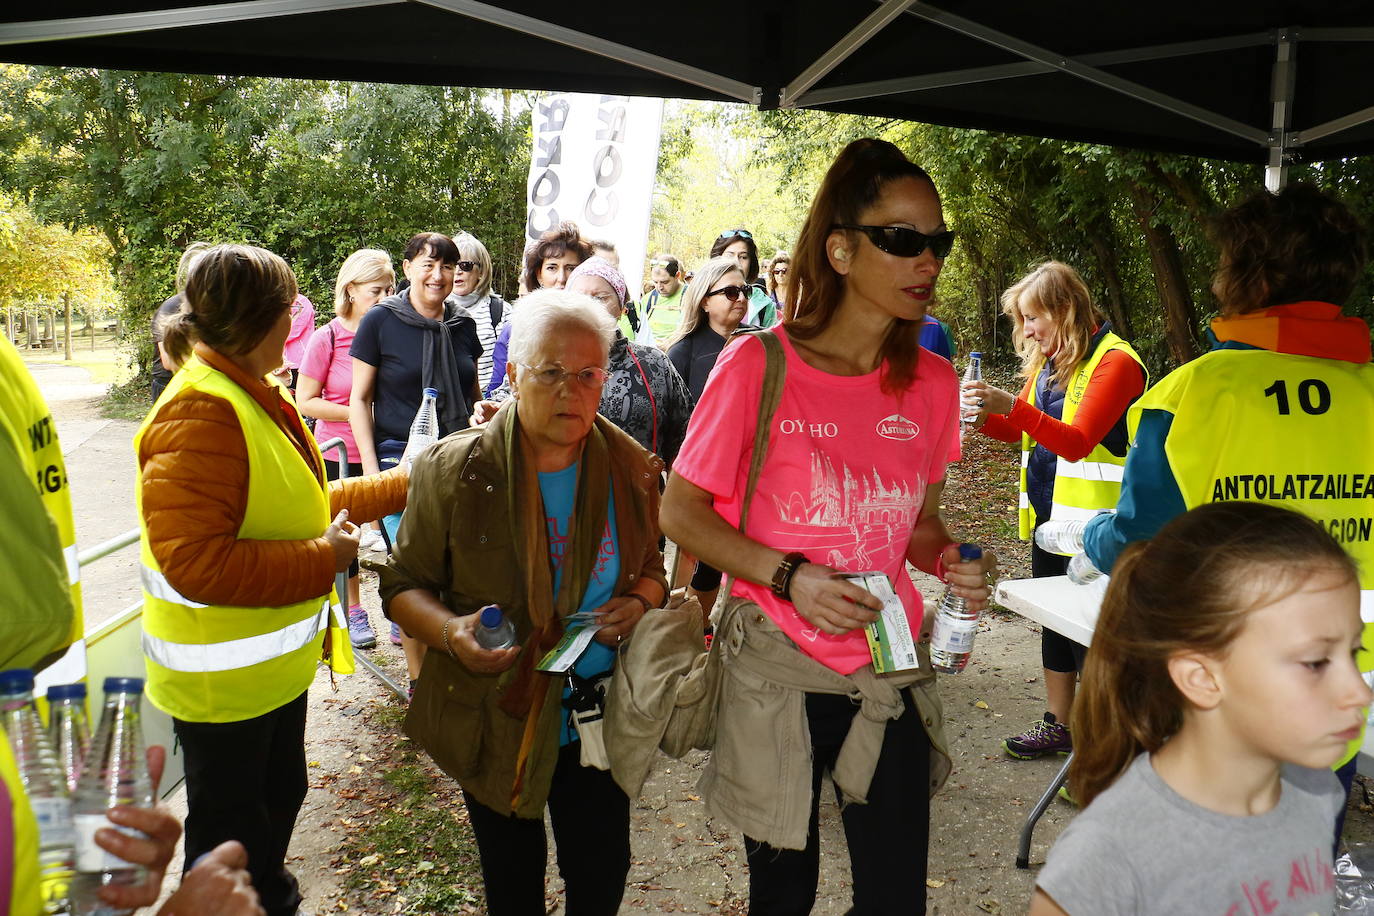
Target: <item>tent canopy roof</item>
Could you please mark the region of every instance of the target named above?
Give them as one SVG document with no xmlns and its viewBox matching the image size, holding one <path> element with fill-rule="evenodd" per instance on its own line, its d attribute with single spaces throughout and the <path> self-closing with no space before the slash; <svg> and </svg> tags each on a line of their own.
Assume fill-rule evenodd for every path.
<svg viewBox="0 0 1374 916">
<path fill-rule="evenodd" d="M 735 10 L 689 2 L 650 13 L 641 2 L 605 0 L 591 7 L 537 0 L 513 0 L 499 6 L 467 0 L 179 0 L 51 0 L 0 13 L 0 58 L 11 62 L 113 68 L 596 92 L 741 101 L 766 107 L 801 106 L 1248 161 L 1319 160 L 1374 151 L 1374 5 L 1356 1 L 1295 3 L 1254 0 L 1142 4 L 1064 1 L 1030 6 L 1022 0 L 851 0 L 847 2 L 757 0 Z"/>
</svg>

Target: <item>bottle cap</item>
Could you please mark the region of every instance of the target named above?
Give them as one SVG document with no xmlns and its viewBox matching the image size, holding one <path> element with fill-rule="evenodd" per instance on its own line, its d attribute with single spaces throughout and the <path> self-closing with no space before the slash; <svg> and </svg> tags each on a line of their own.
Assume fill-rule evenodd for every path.
<svg viewBox="0 0 1374 916">
<path fill-rule="evenodd" d="M 108 677 L 104 680 L 103 687 L 105 693 L 143 693 L 144 679 L 135 677 Z"/>
<path fill-rule="evenodd" d="M 968 357 L 972 360 L 981 360 L 982 355 L 980 351 L 971 351 Z"/>
<path fill-rule="evenodd" d="M 0 672 L 0 693 L 12 694 L 17 693 L 32 692 L 34 685 L 34 673 L 31 669 L 19 668 Z"/>
<path fill-rule="evenodd" d="M 501 610 L 497 605 L 493 604 L 482 608 L 480 612 L 480 621 L 483 627 L 490 629 L 494 629 L 500 626 L 503 620 L 503 615 Z"/>
<path fill-rule="evenodd" d="M 436 388 L 423 388 L 423 396 L 429 398 L 433 398 L 437 399 L 438 391 Z"/>
<path fill-rule="evenodd" d="M 961 543 L 958 548 L 960 555 L 962 561 L 970 561 L 982 558 L 983 552 L 981 546 L 975 544 Z"/>
<path fill-rule="evenodd" d="M 48 688 L 46 695 L 49 702 L 65 699 L 84 699 L 87 695 L 87 689 L 84 683 L 79 682 L 67 684 L 53 685 Z"/>
</svg>

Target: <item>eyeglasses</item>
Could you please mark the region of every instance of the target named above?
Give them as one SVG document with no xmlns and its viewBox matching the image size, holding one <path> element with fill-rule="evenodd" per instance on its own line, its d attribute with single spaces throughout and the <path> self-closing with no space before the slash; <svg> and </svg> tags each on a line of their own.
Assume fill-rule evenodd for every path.
<svg viewBox="0 0 1374 916">
<path fill-rule="evenodd" d="M 460 260 L 456 262 L 456 269 L 465 273 L 474 271 L 477 267 L 476 262 L 469 260 Z"/>
<path fill-rule="evenodd" d="M 610 375 L 607 369 L 600 367 L 588 367 L 575 372 L 566 370 L 559 365 L 538 367 L 526 364 L 517 364 L 530 372 L 532 378 L 542 386 L 551 387 L 559 384 L 566 379 L 574 379 L 589 389 L 598 389 L 604 386 Z"/>
<path fill-rule="evenodd" d="M 718 238 L 723 239 L 738 237 L 752 240 L 753 237 L 751 233 L 742 229 L 740 229 L 723 231 Z"/>
<path fill-rule="evenodd" d="M 929 247 L 935 258 L 944 259 L 949 255 L 953 247 L 955 234 L 950 231 L 928 235 L 906 227 L 864 225 L 836 224 L 831 229 L 847 229 L 861 232 L 880 250 L 898 257 L 917 257 Z"/>
<path fill-rule="evenodd" d="M 777 267 L 772 270 L 773 275 L 784 275 L 788 273 L 788 267 Z"/>
<path fill-rule="evenodd" d="M 706 298 L 719 294 L 724 294 L 731 303 L 743 298 L 747 300 L 749 296 L 749 288 L 736 285 L 730 285 L 710 291 L 706 294 Z"/>
</svg>

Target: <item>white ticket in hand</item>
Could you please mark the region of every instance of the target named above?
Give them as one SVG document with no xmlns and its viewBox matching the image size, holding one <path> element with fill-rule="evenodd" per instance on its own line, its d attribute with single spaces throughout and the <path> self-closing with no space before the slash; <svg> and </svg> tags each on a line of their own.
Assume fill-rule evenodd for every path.
<svg viewBox="0 0 1374 916">
<path fill-rule="evenodd" d="M 864 629 L 876 674 L 885 674 L 920 668 L 920 659 L 904 606 L 884 572 L 844 573 L 845 578 L 879 598 L 882 603 L 879 619 Z"/>
</svg>

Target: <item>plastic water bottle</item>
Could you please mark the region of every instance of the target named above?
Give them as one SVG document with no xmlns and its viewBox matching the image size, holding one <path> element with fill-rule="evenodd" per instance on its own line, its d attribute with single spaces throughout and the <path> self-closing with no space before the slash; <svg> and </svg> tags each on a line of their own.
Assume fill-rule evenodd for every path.
<svg viewBox="0 0 1374 916">
<path fill-rule="evenodd" d="M 84 760 L 90 744 L 90 731 L 86 709 L 87 690 L 85 683 L 78 683 L 50 686 L 46 694 L 49 707 L 49 735 L 58 765 L 65 775 L 69 792 L 75 792 Z"/>
<path fill-rule="evenodd" d="M 969 356 L 969 361 L 962 378 L 962 382 L 978 381 L 982 380 L 981 351 L 972 351 Z M 971 427 L 972 419 L 964 418 L 961 411 L 961 437 L 966 436 Z M 976 400 L 964 400 L 961 396 L 961 405 L 965 408 L 976 408 Z"/>
<path fill-rule="evenodd" d="M 68 894 L 73 862 L 73 835 L 71 803 L 66 783 L 33 700 L 34 676 L 30 669 L 15 669 L 0 673 L 0 715 L 28 801 L 36 818 L 39 834 L 40 885 L 44 914 L 68 914 Z"/>
<path fill-rule="evenodd" d="M 128 885 L 140 883 L 146 879 L 145 869 L 122 860 L 95 844 L 94 834 L 101 828 L 112 828 L 133 835 L 135 831 L 115 826 L 105 815 L 109 808 L 124 805 L 153 807 L 153 791 L 145 757 L 141 721 L 142 679 L 111 677 L 104 681 L 105 700 L 101 721 L 92 743 L 73 801 L 73 819 L 76 830 L 76 874 L 72 884 L 72 916 L 126 916 L 134 911 L 114 908 L 100 900 L 97 893 L 101 887 L 112 884 Z"/>
<path fill-rule="evenodd" d="M 422 403 L 413 420 L 401 462 L 404 466 L 409 467 L 414 458 L 438 440 L 439 427 L 437 412 L 437 388 L 424 388 Z"/>
<path fill-rule="evenodd" d="M 514 626 L 497 605 L 491 604 L 480 609 L 480 616 L 474 632 L 474 638 L 481 647 L 490 650 L 498 650 L 510 648 L 517 644 Z"/>
<path fill-rule="evenodd" d="M 1085 585 L 1101 577 L 1104 573 L 1097 568 L 1084 552 L 1084 531 L 1088 522 L 1081 520 L 1048 521 L 1038 526 L 1035 532 L 1035 542 L 1044 551 L 1070 557 L 1065 573 L 1073 584 Z"/>
<path fill-rule="evenodd" d="M 952 588 L 947 586 L 937 610 L 932 633 L 930 654 L 933 668 L 938 672 L 950 674 L 962 672 L 969 661 L 981 613 L 968 610 L 967 601 L 953 592 Z M 960 559 L 966 562 L 982 558 L 982 548 L 972 544 L 959 544 Z"/>
<path fill-rule="evenodd" d="M 1079 519 L 1059 521 L 1051 520 L 1037 526 L 1034 537 L 1036 544 L 1046 552 L 1063 556 L 1072 556 L 1083 551 L 1086 521 Z"/>
</svg>

